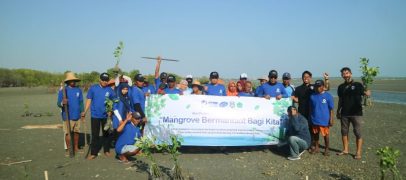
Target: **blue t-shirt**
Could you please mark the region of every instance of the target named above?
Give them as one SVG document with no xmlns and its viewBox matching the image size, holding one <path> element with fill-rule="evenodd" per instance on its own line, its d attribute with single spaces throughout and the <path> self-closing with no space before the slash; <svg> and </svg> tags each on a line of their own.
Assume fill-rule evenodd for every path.
<svg viewBox="0 0 406 180">
<path fill-rule="evenodd" d="M 285 90 L 285 88 L 282 83 L 278 83 L 278 81 L 276 84 L 272 85 L 268 83 L 263 84 L 262 87 L 263 92 L 262 96 L 264 96 L 268 95 L 272 97 L 275 97 L 279 95 L 282 95 L 283 98 L 287 98 L 288 96 Z"/>
<path fill-rule="evenodd" d="M 145 93 L 156 94 L 156 90 L 154 86 L 150 84 L 147 86 L 142 88 L 142 89 L 144 93 L 145 95 Z"/>
<path fill-rule="evenodd" d="M 77 121 L 79 118 L 80 120 L 82 110 L 81 106 L 83 106 L 83 95 L 81 89 L 77 87 L 74 87 L 66 86 L 66 94 L 68 102 L 68 112 L 69 120 L 72 120 Z M 58 93 L 58 99 L 57 104 L 60 106 L 63 98 L 63 93 L 61 88 Z M 62 106 L 62 111 L 61 113 L 63 121 L 67 120 L 66 119 L 66 114 Z"/>
<path fill-rule="evenodd" d="M 320 94 L 318 93 L 314 93 L 310 96 L 311 114 L 311 119 L 313 124 L 321 126 L 327 126 L 329 125 L 330 115 L 330 110 L 333 110 L 334 106 L 334 100 L 332 96 L 332 95 L 327 92 L 325 92 Z"/>
<path fill-rule="evenodd" d="M 95 84 L 90 87 L 87 95 L 87 99 L 91 99 L 91 117 L 94 118 L 98 118 L 102 119 L 103 118 L 107 118 L 107 115 L 105 103 L 106 98 L 108 98 L 112 100 L 115 98 L 113 90 L 109 87 L 103 87 L 99 84 Z"/>
<path fill-rule="evenodd" d="M 132 86 L 131 91 L 131 95 L 132 101 L 134 104 L 134 105 L 138 103 L 139 103 L 143 112 L 145 112 L 145 102 L 146 100 L 145 95 L 143 90 L 136 86 Z"/>
<path fill-rule="evenodd" d="M 255 91 L 255 96 L 258 97 L 263 97 L 263 92 L 262 85 L 260 86 L 258 86 Z"/>
<path fill-rule="evenodd" d="M 226 93 L 226 89 L 224 85 L 220 84 L 215 84 L 215 85 L 210 83 L 210 84 L 205 85 L 207 86 L 207 91 L 206 95 L 223 96 L 227 96 Z"/>
<path fill-rule="evenodd" d="M 285 87 L 285 90 L 287 94 L 287 97 L 291 97 L 294 91 L 294 89 L 295 89 L 293 85 L 289 85 Z"/>
<path fill-rule="evenodd" d="M 128 121 L 124 127 L 122 132 L 120 134 L 119 132 L 118 138 L 115 145 L 115 150 L 117 154 L 121 154 L 122 148 L 126 145 L 134 145 L 136 141 L 135 142 L 135 138 L 137 138 L 141 137 L 141 132 L 139 128 L 131 123 L 131 121 Z M 118 122 L 115 122 L 116 124 L 120 124 Z M 115 120 L 116 121 L 117 121 L 117 119 Z M 113 120 L 113 124 L 114 122 Z"/>
<path fill-rule="evenodd" d="M 154 79 L 155 85 L 155 89 L 158 90 L 160 85 L 161 85 L 161 81 L 160 78 L 156 78 Z"/>
<path fill-rule="evenodd" d="M 133 104 L 130 98 L 130 97 L 126 98 L 125 98 L 127 105 L 125 105 L 123 101 L 125 99 L 121 100 L 119 99 L 117 103 L 116 101 L 113 105 L 113 112 L 117 110 L 119 113 L 123 121 L 123 119 L 125 119 L 128 112 L 135 112 L 133 106 Z M 119 120 L 115 113 L 114 113 L 112 117 L 113 119 L 113 128 L 116 129 L 118 128 L 119 124 Z"/>
<path fill-rule="evenodd" d="M 253 97 L 256 95 L 254 93 L 240 92 L 239 91 L 238 96 L 247 97 Z"/>
<path fill-rule="evenodd" d="M 177 94 L 181 95 L 182 93 L 182 91 L 176 88 L 171 88 L 173 89 L 167 88 L 164 89 L 165 94 Z"/>
</svg>

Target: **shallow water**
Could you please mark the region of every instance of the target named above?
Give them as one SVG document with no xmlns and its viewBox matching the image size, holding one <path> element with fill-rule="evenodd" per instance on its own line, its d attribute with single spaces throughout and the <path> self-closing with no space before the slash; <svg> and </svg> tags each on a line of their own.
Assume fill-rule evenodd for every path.
<svg viewBox="0 0 406 180">
<path fill-rule="evenodd" d="M 372 100 L 376 102 L 390 103 L 401 104 L 406 105 L 406 92 L 397 92 L 379 91 L 372 91 Z M 334 97 L 337 97 L 337 89 L 333 88 L 329 91 Z"/>
</svg>

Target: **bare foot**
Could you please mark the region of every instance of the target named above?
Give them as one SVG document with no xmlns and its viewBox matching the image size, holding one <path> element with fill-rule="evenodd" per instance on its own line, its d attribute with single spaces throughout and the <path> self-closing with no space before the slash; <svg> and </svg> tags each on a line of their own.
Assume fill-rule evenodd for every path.
<svg viewBox="0 0 406 180">
<path fill-rule="evenodd" d="M 91 155 L 86 159 L 88 160 L 92 160 L 96 158 L 96 156 L 95 155 Z"/>
<path fill-rule="evenodd" d="M 110 157 L 111 155 L 111 153 L 109 152 L 104 152 L 104 154 L 106 157 Z"/>
<path fill-rule="evenodd" d="M 119 155 L 120 162 L 126 163 L 129 162 L 127 158 L 123 155 Z"/>
<path fill-rule="evenodd" d="M 363 157 L 359 154 L 356 154 L 354 157 L 354 159 L 359 160 Z"/>
</svg>

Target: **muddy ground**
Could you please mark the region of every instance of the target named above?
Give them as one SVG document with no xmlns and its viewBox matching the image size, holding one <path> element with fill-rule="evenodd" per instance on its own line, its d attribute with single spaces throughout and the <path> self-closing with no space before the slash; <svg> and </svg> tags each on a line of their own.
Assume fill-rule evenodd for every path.
<svg viewBox="0 0 406 180">
<path fill-rule="evenodd" d="M 190 179 L 303 179 L 307 176 L 311 179 L 378 179 L 380 175 L 379 168 L 379 160 L 375 150 L 385 146 L 390 146 L 401 150 L 401 157 L 398 166 L 403 176 L 406 177 L 406 162 L 405 158 L 406 146 L 406 105 L 376 103 L 373 107 L 365 110 L 363 129 L 364 141 L 364 147 L 362 160 L 354 160 L 351 155 L 345 156 L 336 156 L 335 153 L 341 150 L 340 127 L 338 120 L 331 130 L 331 156 L 325 157 L 321 154 L 312 155 L 308 153 L 303 154 L 301 161 L 286 161 L 286 154 L 283 149 L 275 146 L 229 148 L 224 149 L 209 147 L 184 147 L 180 159 L 185 175 Z M 84 153 L 77 154 L 75 158 L 66 157 L 63 147 L 63 134 L 62 129 L 21 129 L 26 125 L 45 125 L 61 123 L 56 101 L 56 94 L 49 94 L 42 88 L 7 88 L 0 90 L 0 136 L 1 140 L 0 153 L 0 179 L 44 179 L 44 171 L 48 171 L 49 179 L 148 179 L 148 161 L 142 157 L 138 157 L 130 164 L 119 163 L 114 157 L 106 157 L 102 155 L 91 161 L 84 159 Z M 172 166 L 169 155 L 163 154 L 155 154 L 158 162 L 166 177 L 170 177 L 170 170 Z M 28 105 L 29 111 L 35 114 L 42 113 L 42 117 L 21 117 L 25 110 L 24 104 Z M 354 136 L 350 135 L 351 154 L 355 152 Z M 26 160 L 33 161 L 9 166 L 4 164 Z M 52 112 L 53 116 L 44 116 Z"/>
</svg>

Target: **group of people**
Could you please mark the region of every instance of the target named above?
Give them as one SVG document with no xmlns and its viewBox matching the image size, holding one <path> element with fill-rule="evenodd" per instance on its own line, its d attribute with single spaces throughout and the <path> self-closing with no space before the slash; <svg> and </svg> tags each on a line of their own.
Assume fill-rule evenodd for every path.
<svg viewBox="0 0 406 180">
<path fill-rule="evenodd" d="M 139 149 L 135 146 L 135 139 L 141 137 L 143 133 L 143 127 L 147 121 L 145 114 L 145 99 L 151 94 L 207 95 L 222 96 L 240 96 L 257 97 L 269 99 L 274 97 L 278 100 L 282 98 L 291 98 L 293 102 L 298 104 L 298 108 L 294 105 L 288 108 L 289 119 L 288 124 L 288 142 L 290 149 L 290 155 L 287 159 L 294 160 L 300 159 L 300 155 L 306 150 L 312 153 L 319 153 L 319 134 L 321 133 L 325 141 L 325 148 L 324 155 L 328 155 L 329 141 L 329 129 L 334 123 L 333 119 L 334 99 L 328 92 L 329 88 L 328 74 L 324 73 L 324 80 L 318 80 L 311 84 L 312 73 L 308 71 L 303 72 L 302 77 L 303 84 L 295 88 L 290 82 L 291 76 L 288 72 L 282 75 L 283 83 L 277 82 L 278 74 L 277 70 L 271 70 L 267 77 L 258 78 L 260 84 L 255 90 L 252 82 L 248 80 L 248 75 L 243 72 L 237 82 L 229 81 L 227 88 L 219 77 L 219 72 L 210 72 L 210 83 L 203 85 L 190 75 L 176 85 L 176 77 L 164 72 L 160 73 L 161 60 L 158 56 L 155 72 L 155 81 L 153 85 L 148 83 L 141 74 L 137 74 L 133 79 L 123 76 L 112 78 L 106 73 L 102 73 L 98 84 L 92 85 L 89 89 L 85 106 L 83 102 L 83 95 L 81 90 L 76 86 L 76 82 L 81 81 L 71 73 L 66 73 L 65 86 L 59 91 L 57 103 L 59 107 L 68 106 L 68 118 L 65 111 L 61 111 L 63 120 L 69 119 L 70 125 L 70 132 L 74 133 L 74 150 L 79 151 L 78 146 L 80 119 L 84 120 L 90 108 L 91 122 L 91 134 L 90 155 L 87 159 L 95 159 L 103 146 L 105 156 L 110 156 L 110 149 L 113 140 L 117 158 L 124 162 L 128 162 L 128 158 L 139 153 Z M 362 113 L 361 98 L 365 93 L 362 84 L 353 81 L 351 77 L 351 70 L 347 67 L 340 70 L 345 82 L 338 87 L 339 102 L 336 116 L 341 119 L 341 129 L 343 145 L 343 150 L 336 155 L 344 155 L 349 153 L 348 142 L 348 134 L 349 124 L 353 123 L 357 146 L 356 159 L 360 159 L 362 142 L 360 124 Z M 112 118 L 113 130 L 112 132 L 105 128 L 108 117 Z M 66 145 L 70 146 L 70 138 L 68 128 L 64 126 Z M 114 102 L 112 112 L 106 109 L 106 99 Z M 101 130 L 103 134 L 102 138 L 99 136 Z"/>
<path fill-rule="evenodd" d="M 307 150 L 312 154 L 319 152 L 319 133 L 323 136 L 325 144 L 325 151 L 322 153 L 326 156 L 329 156 L 329 138 L 330 128 L 334 123 L 334 100 L 330 93 L 326 92 L 329 90 L 328 75 L 324 74 L 324 80 L 318 80 L 311 84 L 312 73 L 308 71 L 303 71 L 302 76 L 303 84 L 295 88 L 294 92 L 291 98 L 298 104 L 298 108 L 295 106 L 289 106 L 288 111 L 289 119 L 287 129 L 288 143 L 290 150 L 289 160 L 299 160 L 301 155 Z M 342 151 L 335 154 L 340 156 L 349 154 L 349 140 L 348 135 L 350 123 L 352 124 L 354 133 L 356 138 L 356 151 L 353 157 L 358 160 L 362 158 L 362 146 L 361 125 L 363 112 L 362 109 L 362 97 L 371 95 L 370 90 L 365 90 L 362 84 L 353 80 L 351 69 L 347 67 L 343 67 L 340 71 L 344 82 L 340 84 L 337 91 L 338 97 L 338 105 L 336 115 L 337 119 L 340 119 L 342 143 L 343 146 Z"/>
</svg>

